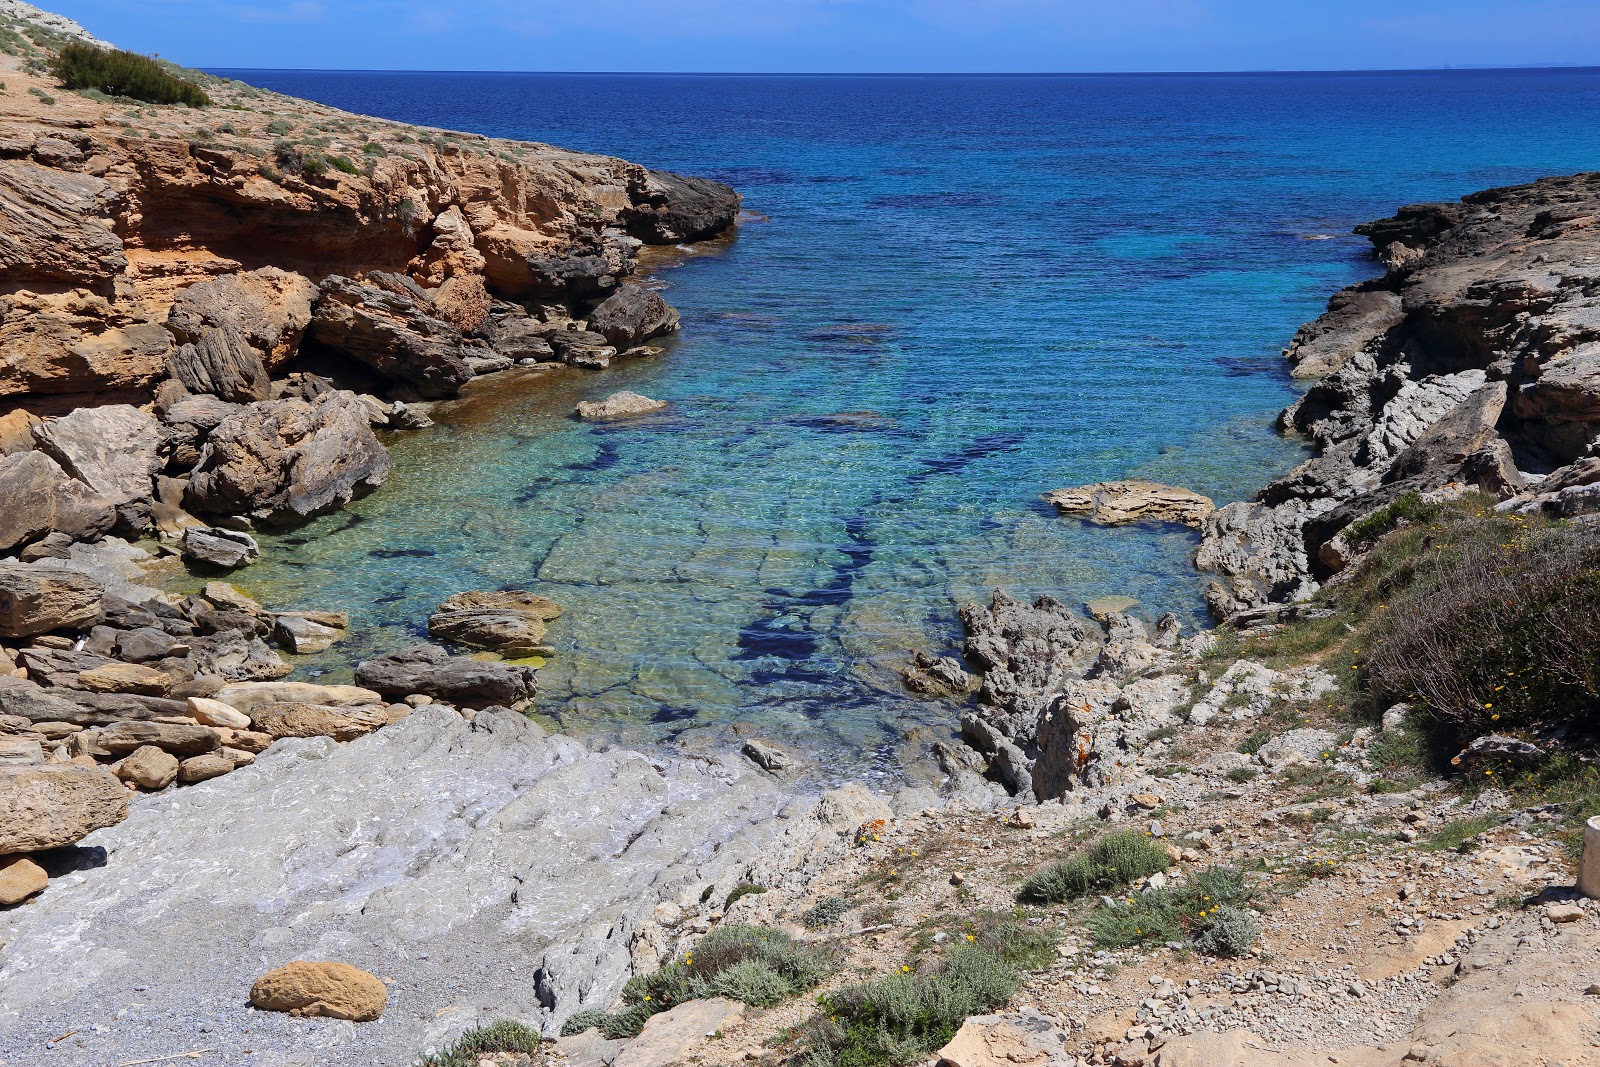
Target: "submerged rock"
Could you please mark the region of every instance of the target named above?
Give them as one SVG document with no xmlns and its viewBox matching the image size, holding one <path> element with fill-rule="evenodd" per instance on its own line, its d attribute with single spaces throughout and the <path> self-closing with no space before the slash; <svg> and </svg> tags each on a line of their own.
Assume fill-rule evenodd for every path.
<svg viewBox="0 0 1600 1067">
<path fill-rule="evenodd" d="M 622 391 L 612 394 L 601 401 L 585 401 L 578 404 L 575 410 L 576 417 L 584 421 L 610 421 L 652 414 L 663 410 L 668 406 L 666 402 L 657 400 L 629 391 Z"/>
<path fill-rule="evenodd" d="M 1210 499 L 1190 490 L 1147 481 L 1121 480 L 1053 491 L 1044 495 L 1044 499 L 1057 507 L 1063 514 L 1080 515 L 1094 523 L 1107 526 L 1143 522 L 1174 522 L 1197 527 L 1216 507 Z"/>
<path fill-rule="evenodd" d="M 474 647 L 498 651 L 514 656 L 534 655 L 543 648 L 542 642 L 547 632 L 547 623 L 562 614 L 560 606 L 547 599 L 525 591 L 466 591 L 448 598 L 428 620 L 429 636 Z"/>
</svg>

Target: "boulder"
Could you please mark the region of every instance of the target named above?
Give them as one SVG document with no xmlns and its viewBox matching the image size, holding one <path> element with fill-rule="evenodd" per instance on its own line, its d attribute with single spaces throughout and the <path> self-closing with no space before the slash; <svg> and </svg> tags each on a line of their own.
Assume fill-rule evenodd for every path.
<svg viewBox="0 0 1600 1067">
<path fill-rule="evenodd" d="M 369 973 L 344 963 L 296 961 L 270 971 L 256 980 L 250 991 L 250 1002 L 256 1009 L 285 1012 L 298 1017 L 317 1016 L 367 1023 L 380 1017 L 387 1004 L 387 991 L 382 981 Z"/>
<path fill-rule="evenodd" d="M 680 324 L 679 315 L 658 293 L 629 284 L 623 284 L 587 314 L 588 330 L 602 335 L 609 344 L 621 350 L 634 347 L 653 337 L 677 330 Z"/>
<path fill-rule="evenodd" d="M 33 427 L 41 424 L 43 420 L 29 411 L 20 408 L 0 415 L 0 457 L 33 450 L 36 444 L 33 434 Z"/>
<path fill-rule="evenodd" d="M 79 672 L 77 678 L 77 687 L 91 692 L 136 694 L 150 696 L 165 696 L 175 680 L 166 672 L 138 663 L 126 663 L 114 661 Z"/>
<path fill-rule="evenodd" d="M 346 635 L 344 629 L 329 626 L 297 614 L 286 614 L 278 617 L 274 625 L 274 637 L 281 648 L 296 654 L 309 654 L 325 651 Z"/>
<path fill-rule="evenodd" d="M 1217 508 L 1210 499 L 1190 490 L 1147 481 L 1124 480 L 1099 483 L 1047 493 L 1043 497 L 1064 514 L 1080 515 L 1094 523 L 1107 526 L 1144 522 L 1172 522 L 1197 527 Z"/>
<path fill-rule="evenodd" d="M 634 205 L 624 216 L 628 231 L 639 239 L 655 244 L 698 241 L 718 235 L 732 226 L 737 217 L 741 201 L 741 195 L 728 185 L 712 180 L 685 176 L 663 171 L 648 171 L 643 179 L 629 188 Z"/>
<path fill-rule="evenodd" d="M 28 564 L 0 562 L 0 637 L 13 638 L 27 637 L 56 630 L 86 630 L 102 618 L 103 585 L 78 571 L 41 563 Z"/>
<path fill-rule="evenodd" d="M 474 647 L 499 651 L 512 656 L 536 654 L 547 631 L 546 623 L 561 615 L 561 608 L 552 601 L 528 592 L 513 591 L 475 591 L 458 594 L 447 599 L 429 619 L 429 636 Z"/>
<path fill-rule="evenodd" d="M 514 361 L 548 361 L 554 359 L 554 349 L 547 338 L 554 328 L 518 309 L 514 311 L 494 314 L 489 322 L 488 334 L 493 350 Z"/>
<path fill-rule="evenodd" d="M 387 724 L 380 708 L 338 708 L 312 704 L 288 703 L 263 705 L 252 712 L 253 728 L 276 739 L 291 737 L 330 737 L 342 742 L 353 740 Z"/>
<path fill-rule="evenodd" d="M 97 715 L 74 701 L 64 698 L 59 692 L 46 689 L 31 680 L 13 676 L 0 676 L 0 715 L 22 719 L 32 722 L 65 722 L 83 725 L 99 720 Z"/>
<path fill-rule="evenodd" d="M 217 752 L 191 757 L 182 761 L 178 769 L 178 779 L 187 784 L 197 783 L 229 773 L 236 767 L 236 761 L 224 752 Z M 248 759 L 252 761 L 254 757 L 246 754 Z"/>
<path fill-rule="evenodd" d="M 568 364 L 591 369 L 604 369 L 609 367 L 612 359 L 617 355 L 617 349 L 608 343 L 602 335 L 588 331 L 572 329 L 559 331 L 549 334 L 548 340 L 557 358 Z"/>
<path fill-rule="evenodd" d="M 312 307 L 318 288 L 307 278 L 272 266 L 253 271 L 224 275 L 193 284 L 178 294 L 167 320 L 168 329 L 182 342 L 195 345 L 213 330 L 225 329 L 235 331 L 260 357 L 268 372 L 282 365 L 297 353 L 301 340 L 312 319 Z"/>
<path fill-rule="evenodd" d="M 189 715 L 202 725 L 239 730 L 248 730 L 252 724 L 250 717 L 226 703 L 216 699 L 194 696 L 186 700 Z"/>
<path fill-rule="evenodd" d="M 324 685 L 302 682 L 280 682 L 256 682 L 225 686 L 213 695 L 212 699 L 231 706 L 239 711 L 249 715 L 262 706 L 274 704 L 314 704 L 342 708 L 383 704 L 383 695 L 373 690 L 356 686 Z"/>
<path fill-rule="evenodd" d="M 0 551 L 8 551 L 58 532 L 70 541 L 95 539 L 109 531 L 117 522 L 117 513 L 110 501 L 90 487 L 67 474 L 57 462 L 41 452 L 29 451 L 0 457 L 0 500 L 6 504 L 0 508 Z"/>
<path fill-rule="evenodd" d="M 0 906 L 15 905 L 45 889 L 48 883 L 48 876 L 45 870 L 25 855 L 0 856 Z"/>
<path fill-rule="evenodd" d="M 134 750 L 113 766 L 113 771 L 119 779 L 150 791 L 163 789 L 176 780 L 180 769 L 180 760 L 158 747 L 147 745 Z"/>
<path fill-rule="evenodd" d="M 228 402 L 241 404 L 269 399 L 271 395 L 271 380 L 260 353 L 248 344 L 238 329 L 228 326 L 206 331 L 197 341 L 177 347 L 169 358 L 169 373 L 191 393 L 211 395 Z"/>
<path fill-rule="evenodd" d="M 197 755 L 217 749 L 221 743 L 221 735 L 212 727 L 161 722 L 123 722 L 115 723 L 101 730 L 97 738 L 98 744 L 108 752 L 114 755 L 129 753 L 146 746 L 153 746 L 164 751 L 184 756 Z"/>
<path fill-rule="evenodd" d="M 25 738 L 10 734 L 0 734 L 0 766 L 30 766 L 42 764 L 45 760 L 41 741 L 37 737 Z"/>
<path fill-rule="evenodd" d="M 323 282 L 323 294 L 309 329 L 309 337 L 321 345 L 362 362 L 389 379 L 411 385 L 425 398 L 451 397 L 474 375 L 467 358 L 482 346 L 469 343 L 456 326 L 436 316 L 431 296 L 416 283 L 400 275 L 375 274 L 365 283 L 336 275 Z"/>
<path fill-rule="evenodd" d="M 260 556 L 259 544 L 248 533 L 221 528 L 191 527 L 185 530 L 181 541 L 183 558 L 192 565 L 205 570 L 230 570 L 255 562 Z"/>
<path fill-rule="evenodd" d="M 246 514 L 266 524 L 280 525 L 295 523 L 337 508 L 383 484 L 393 469 L 393 460 L 372 433 L 366 411 L 354 393 L 339 390 L 318 396 L 314 401 L 291 399 L 253 403 L 220 424 L 210 435 L 184 495 L 190 510 L 220 514 Z"/>
<path fill-rule="evenodd" d="M 132 532 L 142 531 L 148 523 L 154 496 L 154 477 L 165 466 L 161 453 L 165 438 L 164 430 L 151 416 L 130 405 L 109 405 L 101 407 L 83 408 L 34 428 L 39 449 L 58 463 L 62 470 L 99 493 L 116 509 L 119 528 Z"/>
<path fill-rule="evenodd" d="M 652 414 L 668 407 L 666 402 L 653 399 L 631 391 L 621 391 L 612 394 L 601 401 L 583 401 L 576 406 L 575 413 L 581 421 L 610 421 Z"/>
<path fill-rule="evenodd" d="M 1593 422 L 1600 419 L 1600 343 L 1591 342 L 1576 348 L 1571 352 L 1545 366 L 1539 377 L 1520 389 L 1513 404 L 1514 413 L 1523 419 L 1541 419 L 1563 422 Z"/>
<path fill-rule="evenodd" d="M 115 777 L 103 767 L 69 763 L 20 768 L 0 768 L 0 854 L 31 852 L 73 844 L 92 831 L 121 822 L 127 815 L 127 791 Z"/>
<path fill-rule="evenodd" d="M 357 664 L 355 682 L 390 697 L 423 694 L 461 706 L 479 708 L 495 705 L 512 706 L 532 698 L 536 687 L 536 673 L 532 668 L 453 656 L 438 645 L 421 644 L 406 650 Z"/>
</svg>

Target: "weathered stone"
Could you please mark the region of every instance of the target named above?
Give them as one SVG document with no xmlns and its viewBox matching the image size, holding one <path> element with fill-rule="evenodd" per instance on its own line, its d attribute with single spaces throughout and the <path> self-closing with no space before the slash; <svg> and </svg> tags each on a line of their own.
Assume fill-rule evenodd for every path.
<svg viewBox="0 0 1600 1067">
<path fill-rule="evenodd" d="M 403 651 L 357 664 L 355 682 L 390 697 L 421 693 L 465 707 L 513 706 L 533 697 L 537 673 L 529 667 L 452 656 L 438 645 L 421 644 Z"/>
<path fill-rule="evenodd" d="M 746 741 L 742 750 L 746 756 L 763 769 L 772 772 L 777 772 L 791 767 L 794 762 L 793 757 L 783 749 L 771 743 L 758 738 L 753 738 Z"/>
<path fill-rule="evenodd" d="M 1050 1058 L 1051 1026 L 1040 1016 L 1043 1027 L 1030 1031 L 1025 1020 L 996 1016 L 975 1016 L 966 1020 L 951 1040 L 935 1054 L 941 1067 L 1009 1067 L 1013 1065 L 1042 1064 Z"/>
<path fill-rule="evenodd" d="M 34 766 L 45 762 L 42 744 L 37 738 L 23 738 L 0 733 L 0 766 Z"/>
<path fill-rule="evenodd" d="M 1043 497 L 1064 514 L 1081 515 L 1089 521 L 1102 525 L 1118 525 L 1141 522 L 1175 522 L 1196 527 L 1215 510 L 1215 504 L 1208 498 L 1189 490 L 1146 481 L 1125 480 L 1099 483 L 1047 493 Z"/>
<path fill-rule="evenodd" d="M 143 789 L 152 791 L 163 789 L 176 780 L 180 769 L 180 762 L 176 757 L 153 745 L 145 745 L 135 749 L 113 766 L 113 773 L 124 781 L 132 783 Z"/>
<path fill-rule="evenodd" d="M 269 399 L 271 395 L 271 380 L 260 353 L 249 345 L 237 329 L 230 326 L 206 331 L 196 342 L 177 347 L 169 358 L 169 373 L 191 393 L 211 395 L 227 402 L 241 404 Z"/>
<path fill-rule="evenodd" d="M 164 465 L 161 453 L 165 431 L 152 417 L 129 405 L 110 405 L 101 407 L 80 408 L 63 417 L 45 422 L 33 430 L 40 449 L 67 473 L 92 488 L 116 509 L 119 528 L 138 533 L 148 524 L 154 493 L 154 478 Z"/>
<path fill-rule="evenodd" d="M 634 205 L 625 218 L 629 232 L 650 243 L 668 243 L 701 240 L 718 235 L 732 226 L 737 217 L 742 197 L 734 189 L 720 182 L 661 171 L 649 171 L 633 191 Z"/>
<path fill-rule="evenodd" d="M 290 737 L 330 737 L 342 742 L 353 740 L 387 724 L 387 720 L 379 708 L 340 708 L 300 703 L 263 705 L 253 710 L 252 719 L 255 730 L 267 734 L 275 739 Z"/>
<path fill-rule="evenodd" d="M 31 852 L 73 844 L 91 831 L 123 821 L 127 814 L 127 792 L 117 779 L 104 768 L 77 764 L 50 764 L 26 768 L 0 768 L 0 854 Z"/>
<path fill-rule="evenodd" d="M 364 283 L 337 276 L 324 280 L 323 293 L 308 333 L 318 343 L 363 362 L 381 374 L 414 387 L 425 398 L 451 397 L 474 375 L 467 358 L 476 351 L 456 326 L 436 316 L 432 298 L 407 277 L 377 274 Z"/>
<path fill-rule="evenodd" d="M 290 399 L 253 403 L 218 426 L 210 435 L 185 493 L 186 505 L 198 512 L 248 515 L 272 525 L 298 522 L 339 507 L 381 486 L 393 469 L 393 460 L 373 435 L 366 413 L 355 394 L 342 391 L 324 394 L 312 402 Z"/>
<path fill-rule="evenodd" d="M 107 395 L 147 389 L 164 375 L 173 338 L 160 323 L 141 319 L 137 306 L 82 289 L 61 292 L 48 283 L 36 291 L 25 289 L 0 298 L 0 395 L 24 393 L 46 395 L 77 394 Z"/>
<path fill-rule="evenodd" d="M 214 699 L 250 716 L 257 708 L 271 704 L 314 704 L 341 708 L 383 704 L 383 695 L 371 689 L 358 686 L 321 685 L 302 682 L 255 682 L 226 686 L 212 695 Z"/>
<path fill-rule="evenodd" d="M 382 981 L 369 973 L 344 963 L 296 961 L 270 971 L 257 979 L 251 988 L 250 1001 L 256 1009 L 284 1012 L 300 1017 L 317 1016 L 361 1022 L 373 1021 L 381 1015 L 387 1004 L 387 991 Z"/>
<path fill-rule="evenodd" d="M 91 286 L 116 276 L 128 267 L 122 244 L 109 223 L 118 199 L 117 191 L 102 178 L 40 166 L 20 160 L 0 160 L 0 281 L 44 279 Z"/>
<path fill-rule="evenodd" d="M 170 689 L 174 679 L 168 673 L 137 663 L 112 662 L 80 672 L 77 678 L 77 686 L 90 692 L 139 694 L 153 696 L 164 696 Z"/>
<path fill-rule="evenodd" d="M 220 528 L 191 527 L 185 530 L 182 539 L 182 553 L 185 560 L 200 567 L 215 570 L 230 570 L 255 562 L 260 556 L 259 544 L 247 533 Z"/>
<path fill-rule="evenodd" d="M 170 656 L 186 655 L 190 647 L 163 630 L 155 627 L 145 626 L 118 634 L 116 645 L 118 657 L 127 661 L 137 663 L 161 659 Z"/>
<path fill-rule="evenodd" d="M 0 678 L 0 714 L 36 722 L 54 721 L 79 722 L 83 717 L 83 710 L 78 704 L 27 679 L 12 676 Z"/>
<path fill-rule="evenodd" d="M 254 271 L 224 275 L 193 284 L 177 295 L 167 321 L 168 328 L 183 342 L 195 344 L 213 330 L 234 329 L 258 354 L 269 372 L 288 361 L 299 349 L 300 341 L 312 318 L 312 304 L 318 288 L 303 276 L 273 267 L 266 267 Z"/>
<path fill-rule="evenodd" d="M 581 421 L 611 421 L 648 415 L 664 410 L 668 406 L 666 402 L 657 400 L 629 391 L 621 391 L 610 395 L 601 401 L 583 401 L 576 406 L 575 414 Z"/>
<path fill-rule="evenodd" d="M 33 427 L 41 424 L 43 419 L 25 409 L 20 408 L 0 415 L 0 457 L 31 451 L 37 446 L 33 433 Z"/>
<path fill-rule="evenodd" d="M 492 649 L 513 656 L 535 654 L 547 632 L 546 623 L 562 614 L 559 605 L 547 599 L 525 591 L 505 591 L 474 591 L 457 594 L 447 599 L 429 619 L 429 635 L 478 648 Z"/>
<path fill-rule="evenodd" d="M 1328 313 L 1300 328 L 1285 351 L 1285 356 L 1293 365 L 1292 375 L 1297 378 L 1323 378 L 1339 370 L 1367 346 L 1375 342 L 1405 320 L 1402 302 L 1398 294 L 1382 290 L 1345 289 L 1330 300 Z"/>
<path fill-rule="evenodd" d="M 71 541 L 93 539 L 109 531 L 117 521 L 117 514 L 110 501 L 85 484 L 70 476 L 52 459 L 41 452 L 31 451 L 0 457 L 0 499 L 6 503 L 0 510 L 0 551 L 7 551 L 57 532 Z"/>
<path fill-rule="evenodd" d="M 76 571 L 42 564 L 0 563 L 0 637 L 16 638 L 36 635 L 59 629 L 86 630 L 101 619 L 103 588 L 100 583 Z"/>
<path fill-rule="evenodd" d="M 345 636 L 345 630 L 324 625 L 299 615 L 282 615 L 275 620 L 274 636 L 281 648 L 297 654 L 309 654 L 324 651 Z"/>
<path fill-rule="evenodd" d="M 0 906 L 15 905 L 44 890 L 48 884 L 48 876 L 45 870 L 26 856 L 15 855 L 11 856 L 0 856 Z"/>
<path fill-rule="evenodd" d="M 215 727 L 224 727 L 236 730 L 247 730 L 253 725 L 249 716 L 220 700 L 196 696 L 187 698 L 186 703 L 190 716 L 203 725 Z"/>
<path fill-rule="evenodd" d="M 650 1018 L 639 1035 L 629 1043 L 617 1058 L 612 1067 L 663 1067 L 686 1060 L 690 1049 L 702 1043 L 708 1034 L 716 1033 L 742 1020 L 745 1014 L 745 1005 L 721 996 L 688 1001 Z"/>
<path fill-rule="evenodd" d="M 218 777 L 231 772 L 237 766 L 236 761 L 223 751 L 186 758 L 180 764 L 178 770 L 178 779 L 187 784 L 195 783 Z M 253 755 L 248 758 L 253 761 Z"/>
<path fill-rule="evenodd" d="M 214 750 L 220 746 L 221 738 L 217 731 L 211 727 L 160 722 L 118 722 L 101 730 L 97 738 L 98 744 L 112 754 L 129 753 L 147 745 L 178 755 L 197 755 Z"/>
<path fill-rule="evenodd" d="M 623 284 L 585 316 L 590 330 L 603 336 L 607 343 L 621 350 L 634 347 L 653 337 L 676 330 L 679 326 L 679 315 L 657 293 L 629 284 Z"/>
</svg>

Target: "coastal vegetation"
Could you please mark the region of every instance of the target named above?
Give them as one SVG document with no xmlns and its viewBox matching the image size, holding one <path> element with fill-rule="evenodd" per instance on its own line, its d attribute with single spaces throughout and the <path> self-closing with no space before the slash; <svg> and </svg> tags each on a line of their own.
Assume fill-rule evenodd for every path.
<svg viewBox="0 0 1600 1067">
<path fill-rule="evenodd" d="M 199 85 L 171 73 L 153 58 L 122 50 L 74 42 L 62 45 L 49 61 L 48 70 L 69 89 L 99 91 L 113 97 L 121 97 L 157 104 L 169 105 L 178 104 L 196 108 L 208 107 L 212 100 Z"/>
</svg>

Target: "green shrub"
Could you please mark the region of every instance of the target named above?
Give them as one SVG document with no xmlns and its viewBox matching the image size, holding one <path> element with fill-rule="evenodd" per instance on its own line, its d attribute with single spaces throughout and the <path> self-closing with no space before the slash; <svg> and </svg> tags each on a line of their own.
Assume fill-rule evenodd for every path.
<svg viewBox="0 0 1600 1067">
<path fill-rule="evenodd" d="M 1438 518 L 1444 511 L 1444 505 L 1436 503 L 1426 503 L 1418 492 L 1406 492 L 1397 497 L 1394 501 L 1350 525 L 1344 532 L 1345 539 L 1352 544 L 1358 546 L 1369 544 L 1403 524 L 1429 523 Z"/>
<path fill-rule="evenodd" d="M 854 907 L 850 900 L 840 897 L 826 897 L 819 901 L 802 916 L 802 922 L 808 929 L 818 929 L 838 923 Z"/>
<path fill-rule="evenodd" d="M 1242 907 L 1253 895 L 1239 870 L 1214 865 L 1199 872 L 1180 885 L 1136 893 L 1115 902 L 1097 907 L 1086 923 L 1093 940 L 1101 946 L 1119 948 L 1190 940 L 1198 950 L 1212 954 L 1231 954 L 1245 930 L 1238 916 L 1254 921 Z M 1228 929 L 1211 933 L 1220 923 Z"/>
<path fill-rule="evenodd" d="M 212 101 L 196 83 L 172 75 L 152 58 L 125 51 L 69 42 L 49 61 L 49 71 L 67 88 L 79 90 L 98 90 L 111 95 L 136 99 L 158 104 L 181 104 L 193 107 L 207 107 Z"/>
<path fill-rule="evenodd" d="M 1036 903 L 1059 903 L 1125 885 L 1165 869 L 1172 863 L 1164 848 L 1152 839 L 1136 832 L 1124 831 L 1107 835 L 1088 850 L 1058 862 L 1031 876 L 1023 882 L 1019 892 L 1020 900 Z"/>
<path fill-rule="evenodd" d="M 1238 747 L 1237 751 L 1242 754 L 1255 755 L 1272 737 L 1271 731 L 1260 729 L 1251 733 Z"/>
<path fill-rule="evenodd" d="M 1247 910 L 1231 905 L 1221 905 L 1205 921 L 1195 934 L 1193 940 L 1197 950 L 1207 955 L 1218 957 L 1237 957 L 1246 954 L 1259 940 L 1259 927 L 1254 917 Z"/>
<path fill-rule="evenodd" d="M 346 157 L 338 155 L 330 155 L 325 157 L 328 164 L 335 169 L 347 174 L 355 175 L 360 173 L 360 168 L 352 161 Z"/>
<path fill-rule="evenodd" d="M 1021 977 L 1015 966 L 977 945 L 954 949 L 938 968 L 926 974 L 904 973 L 849 987 L 821 998 L 825 1015 L 812 1024 L 807 1035 L 804 1062 L 812 1067 L 874 1067 L 907 1063 L 924 1058 L 949 1041 L 968 1016 L 990 1012 L 1007 1001 L 1020 985 Z"/>
<path fill-rule="evenodd" d="M 1600 726 L 1600 530 L 1585 524 L 1546 524 L 1513 516 L 1452 522 L 1438 537 L 1428 559 L 1419 564 L 1413 581 L 1379 613 L 1368 639 L 1367 678 L 1372 693 L 1381 700 L 1420 703 L 1464 740 L 1492 731 L 1559 723 L 1591 730 Z"/>
<path fill-rule="evenodd" d="M 1032 927 L 1014 917 L 1002 919 L 986 916 L 972 942 L 978 948 L 989 953 L 1022 970 L 1038 969 L 1054 961 L 1057 937 L 1053 931 Z"/>
<path fill-rule="evenodd" d="M 746 896 L 762 894 L 768 892 L 766 887 L 754 884 L 745 883 L 737 886 L 726 896 L 723 910 L 726 911 L 732 907 L 734 903 Z"/>
<path fill-rule="evenodd" d="M 421 1060 L 421 1067 L 476 1067 L 483 1055 L 495 1053 L 519 1053 L 536 1054 L 540 1049 L 542 1038 L 538 1032 L 514 1021 L 500 1021 L 487 1026 L 467 1031 L 447 1049 Z"/>
<path fill-rule="evenodd" d="M 635 1037 L 652 1015 L 691 1000 L 715 996 L 731 997 L 755 1006 L 770 1006 L 818 984 L 827 973 L 828 959 L 817 949 L 799 944 L 780 931 L 757 925 L 730 924 L 717 927 L 682 958 L 648 975 L 638 975 L 628 981 L 622 994 L 623 1006 L 614 1014 L 589 1010 L 574 1015 L 561 1030 L 565 1036 L 597 1026 L 607 1038 Z"/>
</svg>

